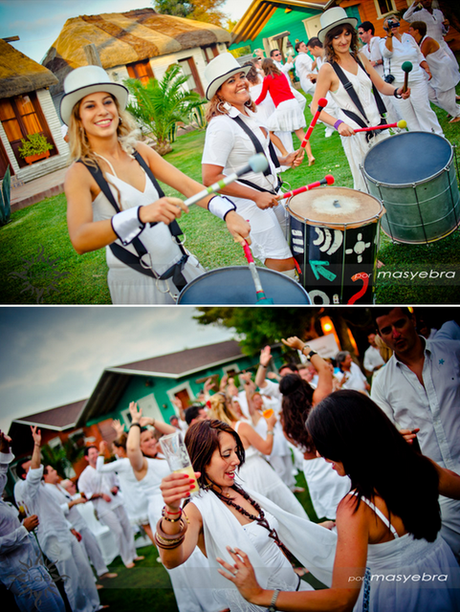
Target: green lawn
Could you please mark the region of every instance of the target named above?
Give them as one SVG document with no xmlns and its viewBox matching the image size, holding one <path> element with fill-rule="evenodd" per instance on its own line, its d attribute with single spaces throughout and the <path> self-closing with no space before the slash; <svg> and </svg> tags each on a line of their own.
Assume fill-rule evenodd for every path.
<svg viewBox="0 0 460 612">
<path fill-rule="evenodd" d="M 2 255 L 0 266 L 0 304 L 110 304 L 110 299 L 106 280 L 107 270 L 104 250 L 78 257 L 70 243 L 66 226 L 66 201 L 64 195 L 58 195 L 12 214 L 10 223 L 0 229 L 0 248 Z M 421 246 L 394 244 L 382 233 L 378 259 L 386 265 L 376 273 L 376 303 L 458 303 L 458 280 L 446 276 L 446 270 L 460 278 L 460 233 L 456 231 L 448 237 L 434 243 Z M 199 259 L 206 269 L 246 264 L 240 245 L 235 244 L 220 220 L 195 205 L 179 222 L 186 235 L 187 246 Z M 331 174 L 335 177 L 336 185 L 352 187 L 352 179 L 339 137 L 336 133 L 326 140 L 323 126 L 317 126 L 311 138 L 312 149 L 317 161 L 311 169 L 305 163 L 300 167 L 283 173 L 283 179 L 292 189 Z M 204 132 L 185 133 L 173 144 L 174 150 L 165 158 L 193 178 L 201 181 L 201 157 L 204 140 Z M 435 108 L 447 138 L 454 146 L 460 143 L 460 124 L 448 124 L 445 112 Z M 420 271 L 444 272 L 443 278 L 427 279 L 415 278 L 388 279 L 389 272 Z M 166 195 L 172 195 L 174 191 L 165 186 Z"/>
</svg>

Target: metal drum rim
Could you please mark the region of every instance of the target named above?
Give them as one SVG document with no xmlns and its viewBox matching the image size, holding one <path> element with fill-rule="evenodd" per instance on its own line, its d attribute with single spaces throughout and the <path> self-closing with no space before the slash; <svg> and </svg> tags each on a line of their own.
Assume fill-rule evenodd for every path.
<svg viewBox="0 0 460 612">
<path fill-rule="evenodd" d="M 181 291 L 177 300 L 177 304 L 180 304 L 181 296 L 186 293 L 187 288 L 198 283 L 198 282 L 203 276 L 219 272 L 225 270 L 247 270 L 249 274 L 251 274 L 248 266 L 242 265 L 240 266 L 227 266 L 220 268 L 216 268 L 212 270 L 208 270 L 188 283 Z M 300 294 L 304 293 L 306 296 L 308 301 L 303 305 L 312 305 L 307 290 L 299 283 L 282 273 L 265 267 L 256 266 L 258 271 L 267 272 L 270 274 L 274 274 L 281 277 L 286 281 L 293 283 L 296 288 L 300 289 Z M 261 305 L 256 302 L 251 305 L 253 306 Z M 243 304 L 243 306 L 251 306 L 250 304 Z M 218 302 L 223 305 L 227 305 L 223 302 Z M 207 305 L 204 301 L 201 305 Z M 295 301 L 290 303 L 295 304 Z M 212 304 L 213 306 L 218 304 Z M 276 304 L 272 305 L 276 307 Z M 254 292 L 255 294 L 255 287 Z"/>
<path fill-rule="evenodd" d="M 345 223 L 323 222 L 307 218 L 301 216 L 290 208 L 289 204 L 294 196 L 292 196 L 287 200 L 286 208 L 293 217 L 311 226 L 326 227 L 331 227 L 334 229 L 341 229 L 345 230 L 357 228 L 374 223 L 379 223 L 386 211 L 381 200 L 379 200 L 376 196 L 350 188 L 344 187 L 328 187 L 331 189 L 342 189 L 353 192 L 362 194 L 374 200 L 378 203 L 380 210 L 374 216 L 351 223 Z"/>
<path fill-rule="evenodd" d="M 416 131 L 406 132 L 406 134 L 422 133 L 421 134 L 436 136 L 447 142 L 450 147 L 450 156 L 447 164 L 436 173 L 427 178 L 422 179 L 418 181 L 406 183 L 389 183 L 377 180 L 369 175 L 365 168 L 365 161 L 367 156 L 374 148 L 369 150 L 365 157 L 361 168 L 367 179 L 375 185 L 378 186 L 390 187 L 394 189 L 405 189 L 414 185 L 422 185 L 433 180 L 449 169 L 452 163 L 454 154 L 453 145 L 445 137 L 438 134 L 431 134 L 430 132 Z M 404 136 L 404 134 L 398 134 L 390 138 L 396 138 L 400 136 Z M 381 143 L 377 143 L 376 147 Z M 384 140 L 380 142 L 387 142 Z"/>
</svg>

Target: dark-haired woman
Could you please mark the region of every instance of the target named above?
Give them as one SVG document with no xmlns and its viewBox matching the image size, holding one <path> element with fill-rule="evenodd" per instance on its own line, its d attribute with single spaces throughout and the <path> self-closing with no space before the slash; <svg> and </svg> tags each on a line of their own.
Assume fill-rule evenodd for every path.
<svg viewBox="0 0 460 612">
<path fill-rule="evenodd" d="M 438 494 L 460 499 L 460 477 L 415 452 L 381 410 L 371 399 L 356 391 L 347 390 L 332 393 L 311 411 L 306 426 L 318 451 L 340 476 L 350 475 L 352 490 L 339 504 L 336 521 L 338 538 L 331 589 L 309 593 L 280 592 L 276 600 L 276 608 L 284 611 L 337 610 L 411 612 L 452 611 L 460 608 L 460 570 L 451 549 L 438 534 L 441 524 Z M 222 563 L 227 579 L 233 582 L 248 601 L 267 607 L 274 598 L 273 590 L 261 588 L 255 578 L 253 569 L 242 550 L 232 554 L 232 564 Z"/>
<path fill-rule="evenodd" d="M 201 488 L 200 492 L 181 510 L 182 501 L 188 497 L 191 488 L 190 479 L 187 475 L 174 473 L 163 480 L 161 487 L 165 504 L 163 519 L 157 524 L 156 541 L 164 565 L 169 568 L 183 564 L 197 547 L 207 556 L 210 568 L 206 579 L 221 607 L 236 612 L 261 612 L 261 608 L 247 603 L 232 586 L 220 575 L 217 561 L 224 559 L 231 561 L 230 547 L 244 547 L 256 569 L 257 577 L 266 588 L 280 588 L 293 591 L 312 589 L 307 583 L 299 579 L 287 558 L 285 546 L 324 583 L 330 583 L 336 536 L 328 530 L 284 511 L 267 499 L 252 492 L 248 493 L 235 483 L 235 474 L 245 457 L 243 445 L 237 433 L 227 424 L 217 420 L 195 422 L 187 432 L 185 440 Z"/>
<path fill-rule="evenodd" d="M 335 7 L 321 14 L 322 29 L 318 32 L 318 37 L 324 45 L 327 62 L 322 65 L 318 76 L 317 83 L 311 106 L 312 112 L 316 112 L 319 99 L 325 97 L 329 91 L 339 110 L 338 117 L 333 117 L 324 110 L 320 113 L 320 120 L 333 127 L 339 132 L 347 159 L 353 176 L 354 188 L 363 191 L 367 191 L 359 166 L 363 163 L 364 158 L 370 147 L 389 135 L 387 131 L 371 132 L 372 138 L 367 132 L 355 134 L 355 130 L 361 127 L 379 125 L 382 120 L 373 92 L 374 87 L 381 93 L 389 96 L 394 95 L 398 98 L 407 98 L 410 94 L 410 88 L 406 93 L 402 93 L 402 88 L 396 88 L 383 80 L 370 63 L 363 53 L 358 53 L 358 39 L 356 29 L 357 19 L 349 17 L 341 7 Z M 342 70 L 345 77 L 352 86 L 360 103 L 361 110 L 355 103 L 343 85 L 332 64 L 336 64 Z M 356 119 L 351 118 L 354 114 Z"/>
<path fill-rule="evenodd" d="M 262 67 L 264 74 L 262 89 L 260 94 L 255 103 L 257 105 L 261 104 L 269 93 L 276 108 L 275 112 L 270 115 L 268 119 L 267 126 L 272 134 L 274 131 L 290 132 L 295 132 L 301 143 L 305 136 L 304 127 L 306 127 L 306 121 L 300 106 L 293 93 L 287 78 L 276 66 L 272 59 L 267 58 L 263 60 Z M 315 159 L 312 154 L 310 143 L 307 143 L 305 150 L 306 150 L 310 166 L 314 163 Z"/>
</svg>

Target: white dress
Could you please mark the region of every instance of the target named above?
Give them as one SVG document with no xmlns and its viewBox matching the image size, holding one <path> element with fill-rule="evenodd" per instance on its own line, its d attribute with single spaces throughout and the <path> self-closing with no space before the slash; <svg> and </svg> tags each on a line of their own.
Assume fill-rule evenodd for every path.
<svg viewBox="0 0 460 612">
<path fill-rule="evenodd" d="M 106 258 L 109 269 L 108 278 L 108 284 L 113 304 L 172 304 L 176 302 L 171 293 L 177 297 L 178 291 L 171 279 L 164 281 L 158 281 L 136 271 L 129 267 L 114 256 L 108 245 L 106 251 Z M 139 237 L 150 255 L 154 271 L 160 275 L 182 258 L 182 253 L 170 234 L 168 226 L 163 223 L 159 223 L 153 227 L 146 226 Z M 159 194 L 146 174 L 145 191 L 140 191 L 117 177 L 112 167 L 112 174 L 104 173 L 113 195 L 122 211 L 140 205 L 148 205 L 159 199 Z M 94 221 L 111 219 L 116 212 L 113 207 L 101 191 L 92 203 Z M 194 256 L 191 254 L 183 270 L 183 274 L 188 282 L 205 272 Z M 131 244 L 123 247 L 136 255 L 135 248 Z M 123 246 L 120 241 L 116 240 L 117 245 Z"/>
<path fill-rule="evenodd" d="M 409 534 L 399 537 L 396 531 L 382 512 L 367 499 L 362 498 L 392 532 L 394 539 L 380 544 L 369 544 L 366 566 L 366 575 L 354 611 L 385 612 L 389 610 L 397 612 L 452 612 L 460 610 L 460 569 L 450 548 L 440 535 L 432 544 L 424 539 L 416 540 Z M 363 605 L 369 599 L 368 609 Z"/>
<path fill-rule="evenodd" d="M 343 497 L 349 492 L 351 485 L 349 477 L 341 477 L 332 469 L 330 464 L 326 462 L 324 458 L 319 457 L 308 460 L 303 459 L 303 470 L 308 487 L 312 503 L 318 518 L 326 517 L 330 519 L 335 519 L 337 506 Z"/>
<path fill-rule="evenodd" d="M 167 570 L 171 580 L 177 605 L 180 612 L 218 612 L 208 587 L 207 579 L 208 561 L 197 547 L 194 552 L 188 560 L 180 566 L 171 570 Z M 160 488 L 161 480 L 172 472 L 171 471 L 166 460 L 147 458 L 148 468 L 146 476 L 139 482 L 141 489 L 148 500 L 148 508 L 149 520 L 152 530 L 155 531 L 158 520 L 161 519 L 164 502 Z"/>
<path fill-rule="evenodd" d="M 389 136 L 388 129 L 380 132 L 374 132 L 374 136 L 367 141 L 365 133 L 361 132 L 349 137 L 341 137 L 342 144 L 352 173 L 355 189 L 365 192 L 368 192 L 360 168 L 366 155 L 372 146 Z M 379 125 L 381 120 L 372 90 L 372 82 L 363 70 L 357 65 L 358 70 L 356 75 L 342 68 L 357 94 L 365 111 L 370 126 Z M 342 109 L 349 110 L 360 116 L 360 113 L 352 101 L 341 82 L 339 82 L 339 86 L 336 92 L 330 92 L 333 100 L 339 109 L 337 117 L 354 129 L 361 127 L 344 113 Z"/>
<path fill-rule="evenodd" d="M 245 463 L 239 468 L 236 478 L 236 482 L 244 489 L 251 489 L 265 496 L 286 511 L 299 517 L 308 520 L 308 516 L 300 503 L 293 493 L 283 482 L 275 471 L 254 447 L 250 446 L 245 452 Z M 237 434 L 240 422 L 238 422 L 235 427 Z"/>
</svg>

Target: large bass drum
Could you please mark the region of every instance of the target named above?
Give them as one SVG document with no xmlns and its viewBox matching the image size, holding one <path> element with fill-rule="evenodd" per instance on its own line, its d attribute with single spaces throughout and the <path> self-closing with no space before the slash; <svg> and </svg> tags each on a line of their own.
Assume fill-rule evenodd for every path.
<svg viewBox="0 0 460 612">
<path fill-rule="evenodd" d="M 242 266 L 232 266 L 207 272 L 191 281 L 180 293 L 177 303 L 184 305 L 264 305 L 263 301 L 257 301 L 255 286 L 249 268 Z M 257 268 L 263 289 L 266 297 L 273 300 L 274 305 L 306 305 L 311 303 L 307 293 L 301 285 L 294 280 L 278 272 L 264 268 Z"/>
<path fill-rule="evenodd" d="M 444 137 L 427 132 L 405 132 L 382 141 L 375 145 L 367 154 L 364 161 L 363 171 L 370 193 L 382 201 L 387 212 L 382 221 L 382 229 L 393 241 L 412 244 L 421 244 L 436 241 L 452 233 L 460 223 L 460 198 L 453 160 L 453 147 Z"/>
<path fill-rule="evenodd" d="M 290 214 L 290 226 L 291 250 L 301 269 L 301 282 L 306 289 L 313 304 L 373 304 L 374 280 L 378 246 L 379 223 L 384 210 L 380 201 L 370 195 L 344 187 L 324 187 L 294 196 L 288 201 L 287 208 Z"/>
</svg>

